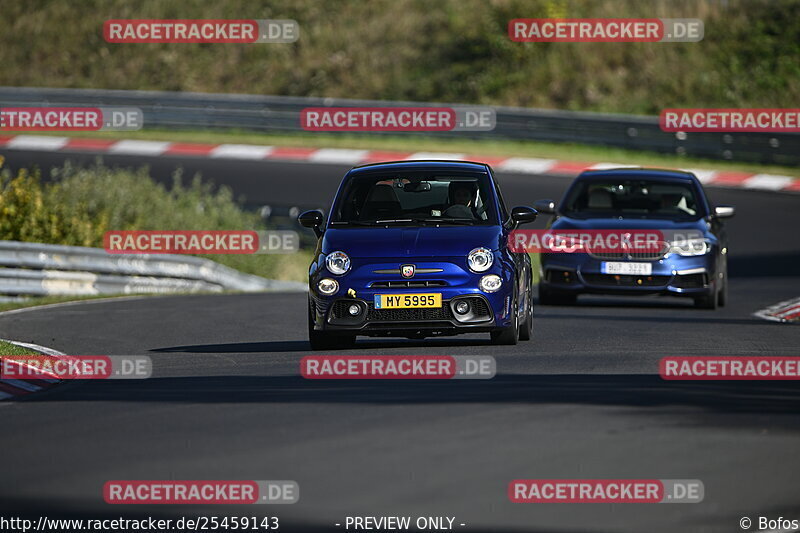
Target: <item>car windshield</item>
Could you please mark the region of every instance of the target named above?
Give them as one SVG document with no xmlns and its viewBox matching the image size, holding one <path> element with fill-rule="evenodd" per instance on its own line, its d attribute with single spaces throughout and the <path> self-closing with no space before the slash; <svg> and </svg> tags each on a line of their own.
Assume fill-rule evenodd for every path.
<svg viewBox="0 0 800 533">
<path fill-rule="evenodd" d="M 683 183 L 652 180 L 608 179 L 610 180 L 585 180 L 576 184 L 570 191 L 562 206 L 561 211 L 564 215 L 581 218 L 616 217 L 661 218 L 687 218 L 696 219 L 703 215 L 702 208 L 698 203 L 694 188 L 690 183 Z"/>
<path fill-rule="evenodd" d="M 489 225 L 497 223 L 496 208 L 489 175 L 481 173 L 426 173 L 368 174 L 351 178 L 337 199 L 331 221 L 332 225 L 354 226 L 391 224 L 416 226 L 427 225 Z"/>
</svg>

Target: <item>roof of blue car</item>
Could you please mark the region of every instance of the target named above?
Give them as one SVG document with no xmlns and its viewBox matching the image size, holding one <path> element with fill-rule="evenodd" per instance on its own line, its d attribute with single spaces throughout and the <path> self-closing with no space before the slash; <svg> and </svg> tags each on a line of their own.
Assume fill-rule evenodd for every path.
<svg viewBox="0 0 800 533">
<path fill-rule="evenodd" d="M 404 160 L 400 161 L 394 161 L 375 163 L 356 166 L 350 172 L 390 170 L 388 171 L 407 170 L 440 170 L 445 169 L 474 171 L 481 172 L 486 172 L 487 167 L 485 163 L 457 160 Z"/>
<path fill-rule="evenodd" d="M 682 180 L 691 181 L 697 178 L 690 172 L 678 170 L 645 168 L 634 168 L 625 167 L 619 168 L 596 170 L 587 170 L 581 173 L 577 179 L 603 178 L 606 177 L 630 177 L 654 179 Z"/>
</svg>

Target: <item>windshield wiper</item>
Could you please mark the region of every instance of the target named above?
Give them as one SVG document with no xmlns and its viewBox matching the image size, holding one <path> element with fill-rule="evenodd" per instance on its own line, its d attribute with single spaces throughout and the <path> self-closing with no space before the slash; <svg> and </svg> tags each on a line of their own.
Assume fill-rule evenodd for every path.
<svg viewBox="0 0 800 533">
<path fill-rule="evenodd" d="M 330 223 L 333 225 L 352 225 L 367 226 L 371 226 L 380 225 L 375 221 L 335 221 Z"/>
<path fill-rule="evenodd" d="M 378 226 L 387 224 L 398 223 L 407 223 L 415 221 L 409 218 L 410 219 L 395 219 L 377 220 L 363 221 L 359 220 L 349 221 L 337 221 L 331 223 L 334 225 L 349 225 L 372 226 Z"/>
<path fill-rule="evenodd" d="M 406 219 L 394 219 L 376 220 L 375 222 L 378 224 L 402 223 L 413 222 L 414 220 L 410 218 Z"/>
<path fill-rule="evenodd" d="M 469 225 L 473 225 L 478 221 L 470 218 L 426 218 L 424 219 L 414 219 L 415 222 L 419 222 L 441 224 Z"/>
<path fill-rule="evenodd" d="M 330 224 L 335 225 L 348 225 L 371 226 L 376 226 L 399 223 L 435 224 L 438 225 L 452 224 L 459 225 L 472 225 L 476 223 L 476 220 L 468 218 L 409 218 L 405 219 L 391 219 L 367 221 L 335 221 Z"/>
</svg>

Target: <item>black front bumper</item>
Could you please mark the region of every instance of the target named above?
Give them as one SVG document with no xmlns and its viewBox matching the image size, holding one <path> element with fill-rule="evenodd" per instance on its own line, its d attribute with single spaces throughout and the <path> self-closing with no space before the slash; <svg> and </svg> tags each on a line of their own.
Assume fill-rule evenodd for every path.
<svg viewBox="0 0 800 533">
<path fill-rule="evenodd" d="M 312 296 L 310 302 L 312 315 L 315 319 L 314 328 L 319 331 L 334 332 L 363 335 L 414 334 L 423 333 L 453 334 L 472 332 L 487 332 L 496 329 L 493 311 L 487 299 L 480 295 L 466 295 L 443 301 L 441 308 L 383 309 L 376 309 L 373 303 L 361 299 L 339 298 L 330 302 Z M 470 304 L 470 312 L 464 315 L 457 315 L 453 306 L 460 300 L 467 300 Z M 349 313 L 349 308 L 354 305 L 359 306 L 361 313 L 354 317 Z"/>
</svg>

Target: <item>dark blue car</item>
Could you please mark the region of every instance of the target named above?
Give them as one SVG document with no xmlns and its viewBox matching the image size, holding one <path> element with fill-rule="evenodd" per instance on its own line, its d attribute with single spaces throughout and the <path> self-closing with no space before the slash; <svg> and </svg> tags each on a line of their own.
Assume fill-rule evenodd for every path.
<svg viewBox="0 0 800 533">
<path fill-rule="evenodd" d="M 588 293 L 633 295 L 662 294 L 694 298 L 696 307 L 713 309 L 726 304 L 728 283 L 727 266 L 728 247 L 726 234 L 722 219 L 734 215 L 732 206 L 711 206 L 699 181 L 692 173 L 680 171 L 643 169 L 586 170 L 573 181 L 557 209 L 552 200 L 541 200 L 533 204 L 539 211 L 555 215 L 548 226 L 553 231 L 612 230 L 657 230 L 669 237 L 656 248 L 642 253 L 632 250 L 571 253 L 545 253 L 541 255 L 540 304 L 573 304 L 579 294 Z"/>
<path fill-rule="evenodd" d="M 506 244 L 509 233 L 520 224 L 535 221 L 536 211 L 528 206 L 507 210 L 489 165 L 460 161 L 405 161 L 365 165 L 351 169 L 343 178 L 326 222 L 321 211 L 304 212 L 298 219 L 303 226 L 313 228 L 319 240 L 309 275 L 308 333 L 312 348 L 321 349 L 352 344 L 357 335 L 417 338 L 463 333 L 488 332 L 496 344 L 511 344 L 531 338 L 533 304 L 529 255 L 510 252 Z"/>
</svg>

